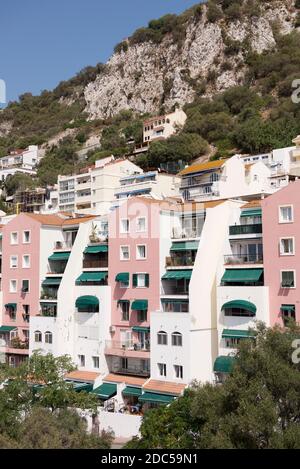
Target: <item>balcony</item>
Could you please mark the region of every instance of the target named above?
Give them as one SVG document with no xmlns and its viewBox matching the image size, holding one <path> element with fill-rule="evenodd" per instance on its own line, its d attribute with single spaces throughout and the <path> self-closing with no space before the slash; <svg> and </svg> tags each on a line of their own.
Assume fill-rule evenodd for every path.
<svg viewBox="0 0 300 469">
<path fill-rule="evenodd" d="M 230 255 L 225 255 L 224 258 L 224 264 L 227 265 L 251 264 L 263 264 L 263 255 L 261 254 L 232 254 Z"/>
<path fill-rule="evenodd" d="M 83 269 L 108 268 L 108 260 L 107 258 L 105 259 L 84 259 L 83 262 Z"/>
<path fill-rule="evenodd" d="M 150 358 L 150 343 L 146 340 L 144 344 L 137 342 L 129 341 L 125 343 L 120 341 L 106 341 L 105 350 L 105 354 L 108 355 L 124 357 L 133 358 L 141 358 L 145 359 Z"/>
<path fill-rule="evenodd" d="M 64 241 L 66 242 L 60 241 L 56 241 L 54 244 L 54 248 L 53 246 L 54 251 L 66 251 L 71 250 L 73 245 L 71 241 Z"/>
<path fill-rule="evenodd" d="M 200 238 L 203 225 L 202 223 L 201 227 L 194 229 L 189 228 L 185 228 L 181 230 L 176 228 L 173 228 L 172 233 L 172 239 L 195 239 Z"/>
<path fill-rule="evenodd" d="M 128 366 L 126 369 L 121 366 L 114 365 L 111 371 L 111 372 L 116 374 L 127 375 L 138 376 L 145 377 L 149 377 L 150 375 L 150 370 L 144 368 L 140 366 Z"/>
<path fill-rule="evenodd" d="M 47 290 L 43 290 L 41 293 L 40 298 L 41 301 L 49 301 L 47 300 L 53 301 L 57 300 L 57 289 L 51 289 Z"/>
<path fill-rule="evenodd" d="M 16 354 L 28 354 L 29 352 L 29 340 L 22 341 L 17 337 L 10 340 L 6 340 L 0 348 L 3 352 L 7 353 Z"/>
<path fill-rule="evenodd" d="M 229 228 L 229 232 L 230 236 L 242 235 L 257 234 L 262 234 L 262 224 L 247 224 L 243 225 L 238 225 L 230 226 Z"/>
<path fill-rule="evenodd" d="M 195 261 L 195 255 L 190 255 L 192 256 L 181 256 L 167 257 L 166 260 L 166 267 L 180 267 L 193 266 Z"/>
</svg>

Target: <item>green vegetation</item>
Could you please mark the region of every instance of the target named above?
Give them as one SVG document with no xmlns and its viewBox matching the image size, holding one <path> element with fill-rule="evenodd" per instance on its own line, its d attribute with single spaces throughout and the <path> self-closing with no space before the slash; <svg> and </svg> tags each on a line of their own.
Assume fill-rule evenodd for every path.
<svg viewBox="0 0 300 469">
<path fill-rule="evenodd" d="M 81 409 L 92 414 L 96 413 L 99 403 L 96 396 L 83 392 L 76 392 L 71 385 L 64 380 L 64 375 L 74 369 L 69 357 L 63 356 L 56 358 L 50 354 L 43 356 L 35 352 L 27 362 L 14 369 L 2 365 L 0 372 L 1 382 L 6 379 L 6 383 L 0 391 L 0 448 L 86 448 L 109 448 L 112 441 L 112 434 L 104 433 L 100 436 L 88 433 L 85 420 L 79 416 L 75 409 Z"/>
<path fill-rule="evenodd" d="M 300 447 L 300 364 L 292 363 L 292 355 L 294 351 L 292 344 L 295 339 L 299 340 L 300 328 L 292 323 L 289 330 L 279 328 L 267 329 L 259 323 L 256 340 L 243 341 L 232 373 L 221 386 L 195 384 L 185 392 L 183 396 L 167 407 L 162 407 L 146 412 L 141 429 L 141 438 L 135 438 L 127 446 L 128 448 L 155 449 L 266 449 L 272 448 L 283 449 L 296 449 Z"/>
</svg>

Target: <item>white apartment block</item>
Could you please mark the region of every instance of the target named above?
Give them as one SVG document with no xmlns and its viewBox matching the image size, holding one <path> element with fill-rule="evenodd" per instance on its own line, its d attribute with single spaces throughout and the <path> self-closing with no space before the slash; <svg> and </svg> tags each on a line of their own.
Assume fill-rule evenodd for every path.
<svg viewBox="0 0 300 469">
<path fill-rule="evenodd" d="M 35 175 L 37 173 L 34 169 L 38 162 L 38 146 L 34 145 L 30 145 L 27 149 L 23 150 L 17 150 L 13 151 L 7 156 L 0 158 L 0 180 L 4 181 L 7 177 L 15 174 L 19 172 L 31 175 Z"/>
<path fill-rule="evenodd" d="M 175 134 L 178 129 L 183 127 L 186 121 L 187 117 L 184 111 L 180 109 L 176 109 L 176 111 L 172 113 L 161 116 L 151 118 L 144 121 L 143 126 L 143 143 L 149 143 L 158 139 L 166 139 Z"/>
</svg>

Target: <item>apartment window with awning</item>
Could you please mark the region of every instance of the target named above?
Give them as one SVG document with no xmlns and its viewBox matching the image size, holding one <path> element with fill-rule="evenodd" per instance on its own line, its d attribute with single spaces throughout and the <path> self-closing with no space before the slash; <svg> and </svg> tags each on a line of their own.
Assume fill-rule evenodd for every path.
<svg viewBox="0 0 300 469">
<path fill-rule="evenodd" d="M 281 287 L 284 288 L 295 288 L 295 272 L 294 270 L 290 270 L 288 271 L 281 271 Z"/>
<path fill-rule="evenodd" d="M 224 315 L 226 316 L 247 317 L 252 317 L 256 315 L 257 308 L 254 304 L 248 301 L 242 300 L 236 299 L 238 300 L 233 300 L 223 304 L 222 309 L 224 311 Z"/>
<path fill-rule="evenodd" d="M 258 269 L 226 269 L 224 274 L 221 280 L 221 286 L 242 286 L 246 285 L 251 286 L 262 286 L 264 281 L 263 276 L 264 272 L 262 268 Z"/>
<path fill-rule="evenodd" d="M 97 297 L 93 296 L 82 296 L 78 298 L 77 299 L 75 305 L 78 310 L 78 312 L 82 312 L 93 313 L 99 312 L 99 301 Z"/>
<path fill-rule="evenodd" d="M 296 320 L 296 316 L 295 305 L 293 304 L 282 304 L 280 310 L 282 319 L 285 326 L 292 320 L 294 321 Z"/>
</svg>

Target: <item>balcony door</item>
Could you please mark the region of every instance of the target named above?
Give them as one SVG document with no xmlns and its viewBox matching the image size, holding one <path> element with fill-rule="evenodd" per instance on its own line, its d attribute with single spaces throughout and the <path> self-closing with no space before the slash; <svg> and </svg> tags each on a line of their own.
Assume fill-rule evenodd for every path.
<svg viewBox="0 0 300 469">
<path fill-rule="evenodd" d="M 122 347 L 127 348 L 128 348 L 131 346 L 132 342 L 132 332 L 129 330 L 121 330 L 120 333 L 120 338 Z"/>
</svg>

